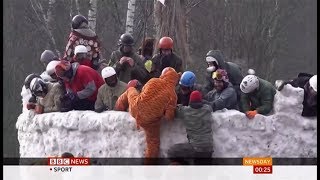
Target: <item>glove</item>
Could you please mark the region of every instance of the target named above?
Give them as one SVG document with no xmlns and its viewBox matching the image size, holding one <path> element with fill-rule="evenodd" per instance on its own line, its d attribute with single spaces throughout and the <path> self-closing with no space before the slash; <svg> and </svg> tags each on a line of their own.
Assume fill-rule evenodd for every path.
<svg viewBox="0 0 320 180">
<path fill-rule="evenodd" d="M 28 102 L 27 107 L 28 110 L 35 109 L 36 105 L 33 103 L 29 103 Z"/>
<path fill-rule="evenodd" d="M 31 98 L 27 101 L 30 103 L 36 103 L 37 99 L 36 101 L 36 96 L 32 95 L 34 96 L 30 97 Z"/>
<path fill-rule="evenodd" d="M 132 67 L 134 66 L 134 60 L 132 58 L 128 57 L 126 62 Z"/>
<path fill-rule="evenodd" d="M 257 110 L 252 110 L 254 111 L 248 111 L 246 112 L 246 116 L 250 119 L 254 118 L 257 113 L 258 115 Z"/>
<path fill-rule="evenodd" d="M 95 108 L 95 112 L 100 113 L 104 111 L 110 110 L 109 109 L 107 106 L 103 106 L 103 107 L 96 109 Z"/>
<path fill-rule="evenodd" d="M 79 99 L 78 95 L 76 94 L 78 93 L 70 92 L 72 93 L 67 93 L 66 95 L 73 103 L 78 101 Z"/>
<path fill-rule="evenodd" d="M 132 80 L 130 80 L 127 85 L 127 89 L 131 87 L 138 88 L 138 89 L 142 87 L 142 85 L 138 80 L 134 79 Z"/>
<path fill-rule="evenodd" d="M 73 105 L 71 100 L 68 95 L 69 94 L 65 94 L 62 96 L 60 96 L 61 105 L 60 112 L 67 112 L 72 110 L 73 109 Z"/>
<path fill-rule="evenodd" d="M 35 113 L 38 114 L 42 114 L 44 109 L 44 107 L 43 106 L 38 104 L 38 105 L 35 106 Z"/>
<path fill-rule="evenodd" d="M 119 60 L 121 61 L 119 61 L 121 65 L 126 62 L 127 62 L 128 57 L 124 56 Z"/>
</svg>

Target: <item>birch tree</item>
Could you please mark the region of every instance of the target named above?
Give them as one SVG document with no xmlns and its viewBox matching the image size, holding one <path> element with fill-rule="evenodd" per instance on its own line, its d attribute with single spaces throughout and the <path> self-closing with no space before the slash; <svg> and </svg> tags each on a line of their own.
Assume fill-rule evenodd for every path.
<svg viewBox="0 0 320 180">
<path fill-rule="evenodd" d="M 97 0 L 90 0 L 90 6 L 88 14 L 88 23 L 90 28 L 94 31 L 96 31 L 96 22 L 97 6 Z"/>
<path fill-rule="evenodd" d="M 135 11 L 136 5 L 136 0 L 129 0 L 128 3 L 127 15 L 126 20 L 126 28 L 125 32 L 128 33 L 133 34 L 134 20 Z"/>
</svg>

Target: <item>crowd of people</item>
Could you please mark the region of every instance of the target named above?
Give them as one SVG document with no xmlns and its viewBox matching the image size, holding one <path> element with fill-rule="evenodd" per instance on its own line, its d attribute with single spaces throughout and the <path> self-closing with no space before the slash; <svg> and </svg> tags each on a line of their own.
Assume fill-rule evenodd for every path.
<svg viewBox="0 0 320 180">
<path fill-rule="evenodd" d="M 33 73 L 27 76 L 23 87 L 30 90 L 32 95 L 27 106 L 28 110 L 33 110 L 38 114 L 52 112 L 65 112 L 73 110 L 91 110 L 99 113 L 110 110 L 121 111 L 128 111 L 136 121 L 137 128 L 141 128 L 145 131 L 146 143 L 145 158 L 155 158 L 159 156 L 160 136 L 160 120 L 172 121 L 175 117 L 181 118 L 186 128 L 189 142 L 175 145 L 169 149 L 168 156 L 172 158 L 172 163 L 182 163 L 176 158 L 191 157 L 211 157 L 213 152 L 211 116 L 212 112 L 223 109 L 235 109 L 241 111 L 250 119 L 254 118 L 256 114 L 268 115 L 272 112 L 274 97 L 277 90 L 281 91 L 286 84 L 305 89 L 302 116 L 317 116 L 317 75 L 301 73 L 294 80 L 277 82 L 276 86 L 254 74 L 242 75 L 240 67 L 234 63 L 226 61 L 223 53 L 219 50 L 211 50 L 205 55 L 203 63 L 207 63 L 207 68 L 203 72 L 206 77 L 206 84 L 196 84 L 196 75 L 190 70 L 183 70 L 182 59 L 174 51 L 174 41 L 169 37 L 162 37 L 158 44 L 158 54 L 153 55 L 155 39 L 149 38 L 144 40 L 137 53 L 134 49 L 135 42 L 132 35 L 127 33 L 120 35 L 117 51 L 113 51 L 109 61 L 101 59 L 101 44 L 96 33 L 89 28 L 87 19 L 81 15 L 76 15 L 72 20 L 72 28 L 63 57 L 59 57 L 52 51 L 46 50 L 41 54 L 40 61 L 45 66 L 45 71 L 40 75 Z"/>
</svg>

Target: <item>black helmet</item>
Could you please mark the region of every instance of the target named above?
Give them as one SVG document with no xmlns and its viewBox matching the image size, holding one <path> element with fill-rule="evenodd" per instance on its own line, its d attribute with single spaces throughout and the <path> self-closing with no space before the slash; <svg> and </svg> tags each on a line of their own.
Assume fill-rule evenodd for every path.
<svg viewBox="0 0 320 180">
<path fill-rule="evenodd" d="M 128 33 L 124 33 L 126 34 L 122 34 L 119 40 L 119 45 L 130 45 L 130 46 L 134 45 L 134 40 L 132 35 Z"/>
<path fill-rule="evenodd" d="M 32 80 L 32 79 L 37 78 L 41 78 L 41 76 L 37 74 L 33 73 L 31 74 L 29 74 L 25 79 L 24 85 L 26 89 L 29 89 L 30 88 L 30 84 Z"/>
<path fill-rule="evenodd" d="M 47 85 L 43 79 L 39 78 L 35 78 L 31 81 L 30 85 L 30 89 L 32 93 L 33 94 L 37 96 L 38 94 L 43 92 L 46 93 L 47 93 Z"/>
<path fill-rule="evenodd" d="M 79 29 L 80 25 L 84 22 L 87 24 L 88 24 L 88 20 L 82 15 L 77 15 L 73 17 L 72 22 L 72 28 L 75 29 Z"/>
<path fill-rule="evenodd" d="M 41 54 L 40 61 L 42 63 L 43 63 L 47 64 L 53 60 L 58 60 L 58 57 L 50 50 L 46 50 Z"/>
</svg>

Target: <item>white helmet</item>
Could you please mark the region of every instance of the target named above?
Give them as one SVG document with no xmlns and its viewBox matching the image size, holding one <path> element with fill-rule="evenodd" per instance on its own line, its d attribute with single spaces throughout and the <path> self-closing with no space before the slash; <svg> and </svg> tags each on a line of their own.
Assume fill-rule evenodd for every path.
<svg viewBox="0 0 320 180">
<path fill-rule="evenodd" d="M 87 48 L 83 45 L 79 45 L 75 47 L 74 53 L 75 55 L 79 53 L 88 53 L 88 52 Z"/>
<path fill-rule="evenodd" d="M 46 71 L 48 75 L 53 75 L 51 74 L 55 73 L 55 67 L 61 62 L 59 61 L 52 61 L 49 63 L 48 64 L 46 68 Z"/>
<path fill-rule="evenodd" d="M 313 90 L 317 92 L 317 75 L 312 76 L 309 80 L 309 82 L 310 86 L 314 89 Z"/>
<path fill-rule="evenodd" d="M 218 65 L 218 61 L 213 57 L 211 56 L 207 56 L 206 59 L 207 64 L 209 62 L 216 62 L 217 66 Z"/>
<path fill-rule="evenodd" d="M 248 75 L 244 77 L 240 85 L 240 88 L 243 93 L 249 93 L 253 91 L 259 87 L 259 81 L 257 77 L 258 76 L 252 75 Z"/>
<path fill-rule="evenodd" d="M 46 88 L 46 84 L 43 79 L 39 78 L 35 78 L 31 81 L 30 85 L 30 89 L 32 93 L 43 92 L 45 92 L 47 87 Z"/>
<path fill-rule="evenodd" d="M 218 61 L 213 57 L 212 56 L 208 56 L 207 55 L 206 60 L 207 63 L 212 62 L 212 63 L 215 62 L 217 66 L 218 65 L 219 65 Z M 213 72 L 216 71 L 217 68 L 215 66 L 211 66 L 207 68 L 208 73 L 209 72 Z"/>
<path fill-rule="evenodd" d="M 105 79 L 112 76 L 116 74 L 116 72 L 113 67 L 104 67 L 106 68 L 102 69 L 101 74 L 103 78 L 104 79 Z"/>
</svg>

